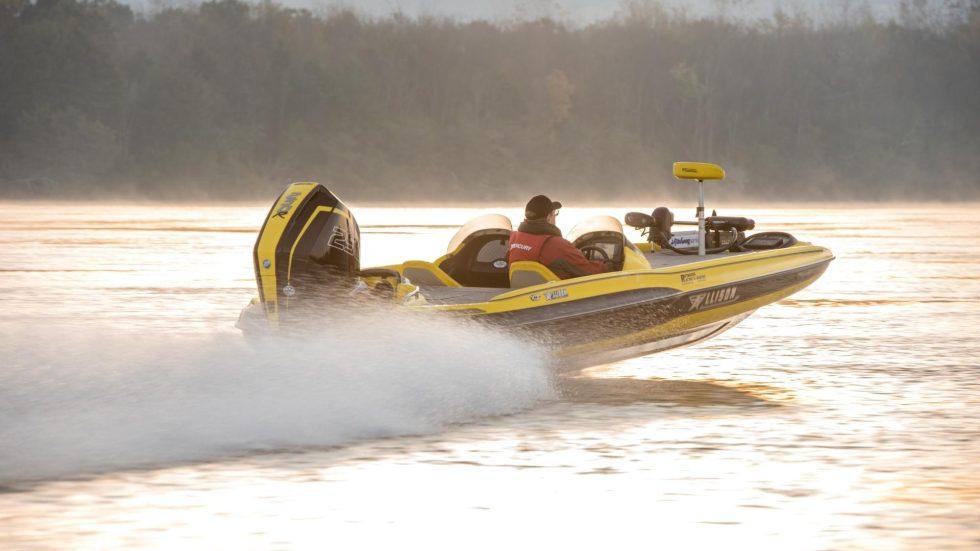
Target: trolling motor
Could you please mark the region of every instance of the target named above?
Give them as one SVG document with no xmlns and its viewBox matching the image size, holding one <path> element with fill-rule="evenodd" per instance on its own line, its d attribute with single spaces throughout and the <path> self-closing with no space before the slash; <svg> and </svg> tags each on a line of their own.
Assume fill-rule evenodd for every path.
<svg viewBox="0 0 980 551">
<path fill-rule="evenodd" d="M 698 205 L 697 210 L 698 224 L 698 255 L 702 256 L 706 254 L 705 237 L 704 194 L 704 180 L 721 180 L 725 178 L 725 172 L 720 166 L 708 163 L 690 162 L 675 162 L 672 167 L 675 178 L 683 180 L 696 180 L 698 184 Z"/>
<path fill-rule="evenodd" d="M 697 221 L 676 221 L 672 212 L 667 207 L 658 207 L 651 215 L 635 212 L 628 213 L 625 218 L 625 224 L 644 231 L 650 242 L 679 254 L 701 256 L 729 251 L 762 250 L 789 246 L 797 242 L 792 235 L 780 232 L 765 232 L 746 237 L 744 232 L 755 228 L 754 220 L 742 217 L 718 216 L 714 210 L 709 218 L 704 215 L 704 180 L 720 180 L 725 178 L 724 170 L 720 166 L 708 163 L 678 162 L 673 165 L 674 176 L 679 179 L 698 181 L 698 192 Z M 697 226 L 697 244 L 693 247 L 680 246 L 672 230 L 673 225 Z"/>
<path fill-rule="evenodd" d="M 666 207 L 658 207 L 651 215 L 635 212 L 627 213 L 625 220 L 627 225 L 643 230 L 643 235 L 648 236 L 648 241 L 666 249 L 685 255 L 702 255 L 715 254 L 736 249 L 746 239 L 744 232 L 753 229 L 755 224 L 753 220 L 741 217 L 718 216 L 714 213 L 702 221 L 676 221 L 671 211 Z M 677 243 L 672 229 L 673 225 L 697 225 L 704 228 L 704 234 L 698 236 L 698 244 L 694 247 L 684 247 Z"/>
</svg>

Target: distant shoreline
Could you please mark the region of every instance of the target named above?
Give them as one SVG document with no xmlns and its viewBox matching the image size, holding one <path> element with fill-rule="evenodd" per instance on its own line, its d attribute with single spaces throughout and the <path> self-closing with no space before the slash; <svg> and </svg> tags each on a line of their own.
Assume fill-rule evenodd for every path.
<svg viewBox="0 0 980 551">
<path fill-rule="evenodd" d="M 113 0 L 60 0 L 49 2 L 16 2 L 0 14 L 0 196 L 85 198 L 146 197 L 168 201 L 221 199 L 263 200 L 291 181 L 318 180 L 350 200 L 515 202 L 539 192 L 598 202 L 684 197 L 685 189 L 670 179 L 670 163 L 682 159 L 723 165 L 729 177 L 713 196 L 801 201 L 850 200 L 959 200 L 980 197 L 980 3 L 911 2 L 891 21 L 864 16 L 860 6 L 819 22 L 804 12 L 776 10 L 770 19 L 748 22 L 736 16 L 738 3 L 713 18 L 670 8 L 656 1 L 625 2 L 617 15 L 580 27 L 545 12 L 505 22 L 465 21 L 435 17 L 371 17 L 340 7 L 314 12 L 273 3 L 221 0 L 165 6 L 143 15 Z"/>
</svg>

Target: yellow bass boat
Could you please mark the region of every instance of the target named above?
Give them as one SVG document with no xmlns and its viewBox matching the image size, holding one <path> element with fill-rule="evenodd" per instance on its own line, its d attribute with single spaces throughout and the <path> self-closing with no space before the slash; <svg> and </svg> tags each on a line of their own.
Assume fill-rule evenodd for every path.
<svg viewBox="0 0 980 551">
<path fill-rule="evenodd" d="M 704 181 L 724 179 L 724 171 L 715 164 L 686 162 L 674 164 L 675 177 L 698 182 L 698 221 L 675 221 L 671 212 L 662 206 L 649 214 L 634 212 L 625 216 L 625 224 L 642 230 L 649 240 L 634 245 L 624 236 L 622 223 L 610 216 L 598 216 L 582 221 L 566 237 L 590 259 L 609 260 L 615 271 L 563 280 L 537 262 L 506 262 L 511 220 L 501 215 L 483 215 L 463 225 L 450 242 L 447 254 L 433 261 L 408 260 L 400 264 L 367 269 L 360 268 L 360 231 L 351 210 L 332 193 L 317 183 L 292 183 L 273 204 L 253 248 L 258 295 L 243 311 L 238 325 L 248 337 L 285 328 L 308 326 L 309 315 L 339 301 L 349 308 L 368 301 L 392 303 L 411 310 L 461 316 L 525 335 L 551 349 L 557 369 L 578 369 L 657 352 L 706 340 L 736 325 L 758 308 L 780 300 L 808 286 L 821 276 L 834 256 L 827 248 L 795 240 L 790 234 L 775 232 L 745 234 L 755 226 L 751 219 L 704 215 Z M 675 225 L 698 226 L 696 231 L 674 232 Z"/>
</svg>

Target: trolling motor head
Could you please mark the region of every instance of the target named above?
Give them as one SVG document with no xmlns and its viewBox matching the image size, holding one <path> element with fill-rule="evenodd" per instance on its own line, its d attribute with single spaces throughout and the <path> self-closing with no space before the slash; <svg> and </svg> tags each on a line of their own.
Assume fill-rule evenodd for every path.
<svg viewBox="0 0 980 551">
<path fill-rule="evenodd" d="M 270 322 L 278 323 L 282 314 L 301 300 L 324 295 L 324 291 L 353 283 L 359 268 L 360 237 L 359 228 L 350 210 L 334 194 L 318 183 L 304 182 L 290 184 L 273 205 L 258 235 L 253 254 L 260 302 Z"/>
<path fill-rule="evenodd" d="M 719 166 L 711 163 L 693 162 L 675 162 L 672 167 L 675 178 L 683 180 L 696 180 L 698 184 L 698 193 L 699 200 L 697 209 L 698 223 L 698 255 L 706 255 L 705 234 L 704 193 L 704 180 L 722 180 L 726 177 L 724 170 Z"/>
</svg>

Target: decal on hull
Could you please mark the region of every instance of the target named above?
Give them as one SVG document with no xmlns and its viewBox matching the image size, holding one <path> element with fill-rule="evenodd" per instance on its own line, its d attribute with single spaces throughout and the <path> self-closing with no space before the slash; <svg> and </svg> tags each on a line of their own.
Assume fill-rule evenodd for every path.
<svg viewBox="0 0 980 551">
<path fill-rule="evenodd" d="M 724 305 L 736 301 L 740 298 L 737 291 L 737 286 L 733 286 L 727 288 L 696 294 L 689 297 L 690 305 L 688 312 L 698 311 L 703 308 Z"/>
</svg>

